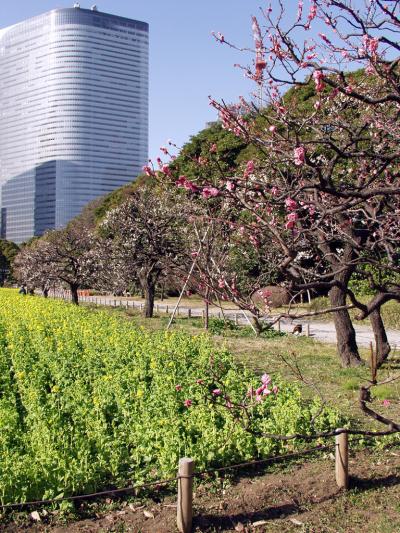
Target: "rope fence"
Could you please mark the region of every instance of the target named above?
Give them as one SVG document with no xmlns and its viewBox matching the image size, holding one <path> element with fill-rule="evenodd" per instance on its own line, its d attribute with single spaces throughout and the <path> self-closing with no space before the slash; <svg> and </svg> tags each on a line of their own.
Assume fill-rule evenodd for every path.
<svg viewBox="0 0 400 533">
<path fill-rule="evenodd" d="M 106 490 L 80 495 L 18 503 L 0 505 L 1 510 L 23 509 L 59 503 L 65 501 L 82 501 L 106 496 L 121 495 L 147 488 L 163 486 L 173 483 L 177 483 L 177 525 L 180 533 L 188 533 L 192 532 L 193 508 L 193 480 L 215 474 L 274 463 L 311 455 L 316 453 L 335 450 L 335 475 L 336 483 L 339 489 L 347 490 L 349 486 L 349 435 L 352 431 L 344 428 L 338 428 L 334 433 L 336 443 L 329 445 L 320 445 L 296 452 L 268 457 L 264 459 L 247 461 L 218 468 L 195 472 L 195 460 L 191 458 L 183 458 L 179 460 L 177 476 L 172 478 L 134 485 L 123 488 Z"/>
</svg>

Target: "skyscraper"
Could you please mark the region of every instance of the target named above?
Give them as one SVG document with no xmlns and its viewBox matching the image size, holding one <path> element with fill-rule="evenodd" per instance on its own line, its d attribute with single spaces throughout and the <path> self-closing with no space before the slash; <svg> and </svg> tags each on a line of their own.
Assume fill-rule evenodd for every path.
<svg viewBox="0 0 400 533">
<path fill-rule="evenodd" d="M 0 173 L 1 237 L 18 242 L 22 242 L 49 229 L 61 227 L 81 211 L 87 202 L 133 180 L 140 172 L 148 156 L 148 23 L 99 12 L 95 6 L 90 9 L 82 9 L 76 3 L 74 8 L 57 9 L 4 29 L 0 30 Z"/>
</svg>

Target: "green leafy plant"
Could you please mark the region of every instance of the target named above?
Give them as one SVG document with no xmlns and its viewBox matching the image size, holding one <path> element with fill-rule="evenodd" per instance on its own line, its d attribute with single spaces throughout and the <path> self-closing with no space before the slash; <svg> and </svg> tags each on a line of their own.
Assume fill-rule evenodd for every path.
<svg viewBox="0 0 400 533">
<path fill-rule="evenodd" d="M 214 347 L 208 335 L 191 336 L 177 332 L 148 332 L 113 314 L 77 307 L 63 302 L 20 296 L 14 290 L 2 289 L 0 297 L 0 502 L 7 503 L 69 495 L 165 478 L 175 474 L 179 457 L 194 456 L 198 470 L 230 464 L 287 450 L 285 442 L 256 437 L 235 420 L 228 408 L 217 406 L 206 392 L 216 390 L 209 368 L 216 368 L 224 390 L 235 404 L 243 401 L 249 388 L 258 386 L 260 378 L 237 364 L 228 352 Z M 335 411 L 325 408 L 315 427 L 311 427 L 316 404 L 303 401 L 298 386 L 276 378 L 279 394 L 271 395 L 253 409 L 252 428 L 289 434 L 295 430 L 303 433 L 337 427 L 340 418 Z M 291 448 L 306 445 L 296 441 L 290 444 Z"/>
</svg>

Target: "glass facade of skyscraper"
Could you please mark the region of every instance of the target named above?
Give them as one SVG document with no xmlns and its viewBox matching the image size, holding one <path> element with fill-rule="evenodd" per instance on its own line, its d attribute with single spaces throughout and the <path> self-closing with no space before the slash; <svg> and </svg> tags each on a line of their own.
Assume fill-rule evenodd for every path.
<svg viewBox="0 0 400 533">
<path fill-rule="evenodd" d="M 86 9 L 72 8 L 51 11 L 0 31 L 0 175 L 1 237 L 18 242 L 22 242 L 49 229 L 61 227 L 80 212 L 86 203 L 131 181 L 139 174 L 148 157 L 148 24 L 141 22 Z"/>
</svg>

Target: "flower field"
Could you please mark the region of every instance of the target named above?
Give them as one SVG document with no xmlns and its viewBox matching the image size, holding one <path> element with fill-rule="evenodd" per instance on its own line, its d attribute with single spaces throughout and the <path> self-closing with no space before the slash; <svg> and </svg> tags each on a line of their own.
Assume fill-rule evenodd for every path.
<svg viewBox="0 0 400 533">
<path fill-rule="evenodd" d="M 105 312 L 92 311 L 61 302 L 19 295 L 14 290 L 0 289 L 0 499 L 2 503 L 21 502 L 32 499 L 50 498 L 168 477 L 175 474 L 179 456 L 194 456 L 198 469 L 228 464 L 281 451 L 284 443 L 259 438 L 244 430 L 232 415 L 233 406 L 248 401 L 248 390 L 258 389 L 257 400 L 248 406 L 253 428 L 282 433 L 310 430 L 310 421 L 319 406 L 317 402 L 305 403 L 295 385 L 274 379 L 274 393 L 269 390 L 269 376 L 258 377 L 238 366 L 227 351 L 214 348 L 208 336 L 192 337 L 182 333 L 156 333 L 134 328 L 129 322 Z M 338 416 L 334 411 L 327 410 L 318 418 L 317 430 L 338 425 Z"/>
</svg>

